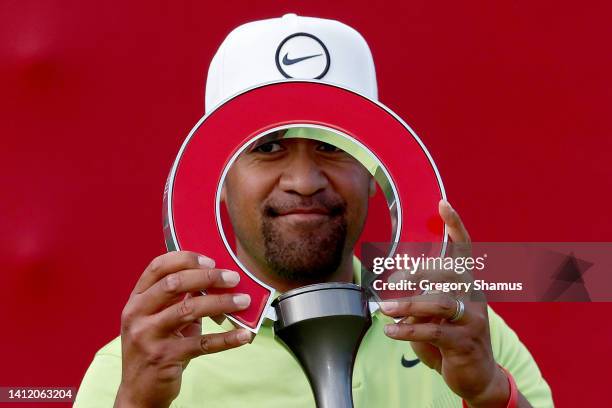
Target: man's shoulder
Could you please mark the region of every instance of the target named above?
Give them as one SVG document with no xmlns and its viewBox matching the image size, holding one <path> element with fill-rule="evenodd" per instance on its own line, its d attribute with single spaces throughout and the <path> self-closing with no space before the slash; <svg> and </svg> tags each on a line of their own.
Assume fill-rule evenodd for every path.
<svg viewBox="0 0 612 408">
<path fill-rule="evenodd" d="M 521 341 L 516 333 L 496 311 L 490 306 L 488 306 L 488 316 L 490 332 L 490 336 L 494 355 L 499 356 L 504 354 L 504 349 L 519 347 L 524 347 Z"/>
<path fill-rule="evenodd" d="M 535 360 L 529 351 L 522 342 L 514 330 L 506 323 L 502 317 L 489 307 L 488 314 L 489 312 L 490 333 L 493 352 L 496 361 L 501 365 L 511 372 L 516 381 L 518 387 L 522 394 L 526 397 L 533 407 L 553 407 L 552 393 L 549 386 L 543 377 Z"/>
<path fill-rule="evenodd" d="M 83 378 L 77 394 L 74 407 L 105 407 L 112 406 L 119 385 L 121 374 L 121 337 L 116 337 L 97 351 L 88 369 Z"/>
<path fill-rule="evenodd" d="M 96 353 L 95 356 L 111 356 L 121 358 L 121 336 L 117 336 L 108 343 L 100 348 Z"/>
</svg>

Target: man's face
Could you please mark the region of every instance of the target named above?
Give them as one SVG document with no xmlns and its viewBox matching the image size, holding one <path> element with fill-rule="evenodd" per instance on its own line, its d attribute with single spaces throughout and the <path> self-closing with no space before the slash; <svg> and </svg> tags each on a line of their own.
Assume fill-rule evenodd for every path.
<svg viewBox="0 0 612 408">
<path fill-rule="evenodd" d="M 222 200 L 226 203 L 237 241 L 238 256 L 248 264 L 256 264 L 259 269 L 281 278 L 304 283 L 321 281 L 335 272 L 346 257 L 350 257 L 354 246 L 362 230 L 367 213 L 368 199 L 374 192 L 375 186 L 373 179 L 364 167 L 349 154 L 329 144 L 314 140 L 299 138 L 257 142 L 246 149 L 233 164 L 227 175 L 223 189 Z"/>
</svg>

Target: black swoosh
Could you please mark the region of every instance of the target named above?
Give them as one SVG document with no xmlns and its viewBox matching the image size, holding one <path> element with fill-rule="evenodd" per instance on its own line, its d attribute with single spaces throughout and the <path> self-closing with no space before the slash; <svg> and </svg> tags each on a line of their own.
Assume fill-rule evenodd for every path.
<svg viewBox="0 0 612 408">
<path fill-rule="evenodd" d="M 401 362 L 402 366 L 408 368 L 414 367 L 414 366 L 420 362 L 420 361 L 418 358 L 413 360 L 406 360 L 404 356 L 402 354 Z"/>
<path fill-rule="evenodd" d="M 317 57 L 322 55 L 324 54 L 319 54 L 307 56 L 302 57 L 293 59 L 288 58 L 288 53 L 286 53 L 281 62 L 285 65 L 291 65 L 310 58 Z"/>
</svg>

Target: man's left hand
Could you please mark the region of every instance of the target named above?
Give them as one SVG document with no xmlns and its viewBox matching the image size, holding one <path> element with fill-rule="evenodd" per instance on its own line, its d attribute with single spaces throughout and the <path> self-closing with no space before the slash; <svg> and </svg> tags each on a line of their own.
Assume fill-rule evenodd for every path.
<svg viewBox="0 0 612 408">
<path fill-rule="evenodd" d="M 423 363 L 439 372 L 449 387 L 467 402 L 470 407 L 506 407 L 510 396 L 510 389 L 507 377 L 495 361 L 492 350 L 486 301 L 482 300 L 472 301 L 466 298 L 462 299 L 466 310 L 461 318 L 451 322 L 456 315 L 459 305 L 457 299 L 449 294 L 439 292 L 435 293 L 431 292 L 400 301 L 381 303 L 382 312 L 390 317 L 403 318 L 400 322 L 385 326 L 385 334 L 394 339 L 409 341 L 416 354 Z M 439 212 L 446 225 L 448 233 L 453 243 L 469 247 L 470 237 L 457 212 L 445 201 L 440 201 Z"/>
</svg>

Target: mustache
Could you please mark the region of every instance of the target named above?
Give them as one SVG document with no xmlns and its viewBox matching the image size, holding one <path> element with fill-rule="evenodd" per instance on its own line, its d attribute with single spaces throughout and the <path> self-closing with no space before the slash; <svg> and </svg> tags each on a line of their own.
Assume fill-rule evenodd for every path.
<svg viewBox="0 0 612 408">
<path fill-rule="evenodd" d="M 346 203 L 341 197 L 330 197 L 326 195 L 319 195 L 321 196 L 286 198 L 285 199 L 271 198 L 264 202 L 263 209 L 264 216 L 273 217 L 293 212 L 297 210 L 301 210 L 325 213 L 331 216 L 336 216 L 344 214 L 346 210 Z"/>
</svg>

